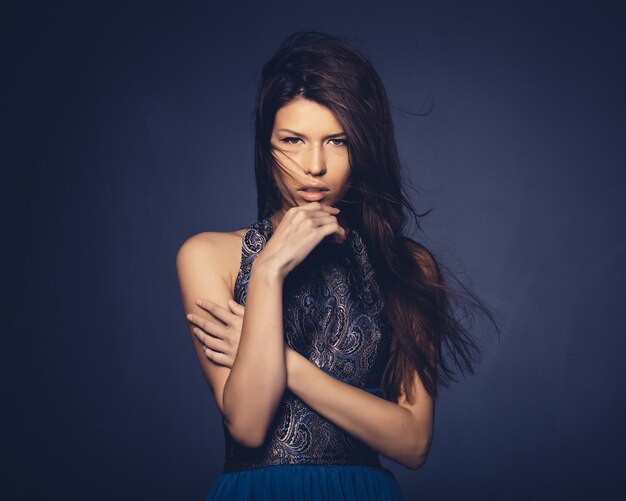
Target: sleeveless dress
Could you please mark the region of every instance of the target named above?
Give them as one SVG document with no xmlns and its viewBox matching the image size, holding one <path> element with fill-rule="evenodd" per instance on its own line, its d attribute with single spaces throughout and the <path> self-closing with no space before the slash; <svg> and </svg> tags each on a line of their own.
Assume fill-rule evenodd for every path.
<svg viewBox="0 0 626 501">
<path fill-rule="evenodd" d="M 290 391 L 286 389 L 266 436 L 264 444 L 257 448 L 249 448 L 234 440 L 222 420 L 225 443 L 225 459 L 222 472 L 213 483 L 205 501 L 225 500 L 244 501 L 342 501 L 403 501 L 402 491 L 393 473 L 381 465 L 377 452 L 316 412 Z M 380 397 L 380 381 L 389 355 L 390 327 L 363 240 L 355 229 L 351 229 L 344 244 L 337 244 L 324 240 L 286 277 L 283 287 L 283 331 L 285 343 L 332 376 Z M 234 289 L 234 300 L 245 305 L 251 268 L 254 260 L 274 232 L 268 215 L 247 227 L 242 243 L 241 263 Z"/>
</svg>

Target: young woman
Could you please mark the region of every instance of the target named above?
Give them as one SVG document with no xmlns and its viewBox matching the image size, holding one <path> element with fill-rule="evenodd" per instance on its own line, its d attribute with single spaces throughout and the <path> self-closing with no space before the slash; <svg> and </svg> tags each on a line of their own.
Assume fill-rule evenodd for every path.
<svg viewBox="0 0 626 501">
<path fill-rule="evenodd" d="M 403 190 L 388 100 L 381 80 L 367 58 L 345 41 L 320 32 L 298 32 L 286 39 L 263 68 L 257 95 L 255 157 L 258 210 L 256 222 L 232 232 L 203 232 L 186 239 L 177 254 L 177 267 L 182 297 L 198 358 L 223 418 L 226 452 L 223 472 L 213 484 L 206 500 L 400 500 L 403 494 L 393 474 L 380 463 L 379 454 L 415 471 L 426 461 L 433 437 L 434 404 L 439 384 L 454 380 L 452 365 L 471 372 L 478 349 L 465 327 L 456 320 L 451 299 L 466 298 L 465 303 L 489 313 L 482 303 L 447 286 L 439 264 L 426 247 L 403 235 L 405 208 L 418 218 Z"/>
</svg>

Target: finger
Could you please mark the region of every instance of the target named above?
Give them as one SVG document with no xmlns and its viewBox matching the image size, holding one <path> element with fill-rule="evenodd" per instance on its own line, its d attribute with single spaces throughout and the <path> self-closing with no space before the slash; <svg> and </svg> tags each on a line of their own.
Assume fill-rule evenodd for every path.
<svg viewBox="0 0 626 501">
<path fill-rule="evenodd" d="M 188 314 L 187 319 L 192 323 L 201 329 L 205 332 L 213 335 L 216 337 L 223 338 L 225 335 L 226 326 L 216 323 L 194 314 Z"/>
<path fill-rule="evenodd" d="M 332 206 L 315 201 L 316 202 L 311 202 L 303 206 L 297 207 L 297 209 L 301 210 L 305 210 L 314 212 L 321 211 L 334 214 L 340 212 L 340 209 Z"/>
<path fill-rule="evenodd" d="M 194 327 L 192 330 L 193 333 L 204 348 L 210 348 L 215 351 L 219 351 L 222 352 L 228 349 L 228 345 L 222 339 L 209 335 L 198 327 Z"/>
<path fill-rule="evenodd" d="M 345 228 L 341 224 L 336 216 L 328 214 L 314 218 L 318 226 L 323 226 L 330 225 L 334 227 L 337 226 L 336 233 L 338 238 L 345 239 L 347 235 Z"/>
<path fill-rule="evenodd" d="M 345 230 L 344 229 L 342 234 L 337 234 L 336 232 L 333 236 L 333 241 L 338 244 L 340 244 L 344 243 L 347 239 L 347 234 Z"/>
<path fill-rule="evenodd" d="M 214 302 L 205 298 L 198 298 L 195 303 L 201 308 L 208 312 L 217 319 L 228 325 L 232 322 L 234 315 L 229 311 L 231 310 L 226 309 Z"/>
<path fill-rule="evenodd" d="M 245 311 L 245 307 L 242 305 L 231 299 L 229 299 L 229 305 L 232 311 L 236 314 L 240 316 L 243 316 Z"/>
<path fill-rule="evenodd" d="M 217 351 L 212 350 L 209 348 L 204 348 L 204 351 L 207 358 L 218 365 L 222 365 L 226 367 L 232 368 L 231 358 L 225 354 Z"/>
<path fill-rule="evenodd" d="M 345 230 L 340 226 L 338 222 L 331 222 L 321 226 L 316 229 L 325 237 L 329 235 L 336 234 L 340 235 L 345 234 Z"/>
<path fill-rule="evenodd" d="M 338 221 L 335 215 L 330 214 L 323 212 L 322 212 L 318 215 L 311 215 L 311 220 L 312 220 L 318 225 L 329 224 L 334 222 L 338 222 Z"/>
</svg>

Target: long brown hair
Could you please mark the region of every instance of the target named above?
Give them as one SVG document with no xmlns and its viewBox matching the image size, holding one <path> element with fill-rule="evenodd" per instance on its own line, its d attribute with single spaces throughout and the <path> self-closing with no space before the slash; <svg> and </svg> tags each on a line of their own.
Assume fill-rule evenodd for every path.
<svg viewBox="0 0 626 501">
<path fill-rule="evenodd" d="M 419 218 L 429 213 L 418 214 L 405 192 L 400 171 L 400 164 L 388 98 L 380 77 L 368 59 L 348 42 L 320 31 L 295 32 L 282 42 L 275 54 L 263 67 L 258 86 L 255 113 L 255 169 L 259 218 L 265 217 L 282 207 L 282 196 L 277 185 L 275 169 L 280 167 L 270 142 L 276 111 L 292 99 L 302 97 L 326 106 L 334 113 L 346 133 L 351 169 L 351 185 L 344 198 L 337 203 L 341 213 L 364 238 L 391 324 L 392 334 L 390 357 L 381 384 L 382 397 L 396 401 L 403 390 L 409 401 L 413 402 L 413 374 L 416 369 L 430 397 L 437 398 L 439 384 L 446 386 L 455 379 L 456 370 L 472 373 L 481 348 L 470 334 L 470 324 L 465 325 L 476 311 L 484 314 L 498 329 L 488 308 L 421 244 L 403 234 L 407 221 L 403 208 L 414 217 L 417 228 L 421 230 Z M 455 279 L 464 292 L 448 285 L 448 276 Z"/>
</svg>

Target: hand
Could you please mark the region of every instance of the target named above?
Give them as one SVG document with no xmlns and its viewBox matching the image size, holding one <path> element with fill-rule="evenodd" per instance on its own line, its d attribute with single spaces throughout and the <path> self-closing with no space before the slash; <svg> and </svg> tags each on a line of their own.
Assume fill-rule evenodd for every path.
<svg viewBox="0 0 626 501">
<path fill-rule="evenodd" d="M 230 311 L 207 299 L 198 298 L 195 303 L 201 308 L 207 311 L 221 322 L 209 321 L 197 315 L 189 314 L 187 317 L 190 322 L 196 325 L 192 330 L 203 346 L 207 358 L 217 364 L 232 368 L 238 349 L 241 333 L 245 307 L 233 300 L 229 300 Z"/>
<path fill-rule="evenodd" d="M 287 275 L 310 254 L 313 249 L 326 237 L 334 234 L 335 238 L 342 242 L 346 240 L 347 234 L 346 230 L 340 225 L 336 216 L 340 210 L 334 207 L 315 202 L 311 202 L 303 206 L 290 207 L 286 212 L 272 236 L 256 258 L 258 260 L 270 262 L 280 270 L 283 276 Z"/>
</svg>

